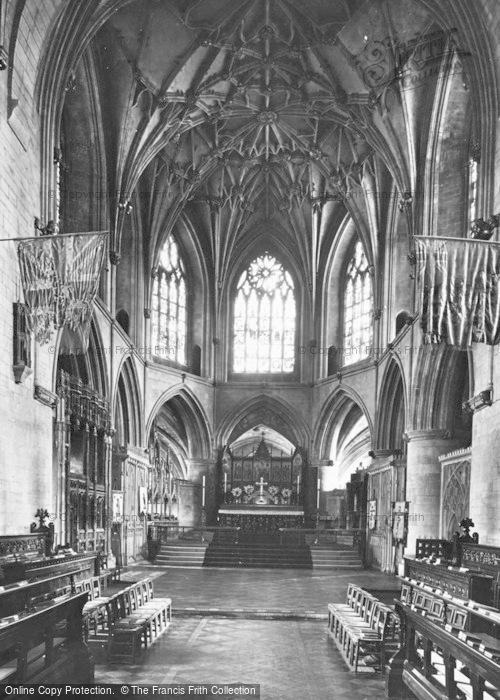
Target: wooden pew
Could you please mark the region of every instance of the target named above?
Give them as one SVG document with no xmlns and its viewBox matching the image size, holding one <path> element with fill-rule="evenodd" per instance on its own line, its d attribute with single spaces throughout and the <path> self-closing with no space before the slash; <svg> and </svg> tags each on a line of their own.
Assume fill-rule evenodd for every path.
<svg viewBox="0 0 500 700">
<path fill-rule="evenodd" d="M 87 641 L 92 627 L 94 636 L 106 625 L 106 604 L 112 595 L 121 592 L 116 590 L 110 591 L 110 588 L 114 589 L 118 583 L 117 578 L 117 573 L 119 576 L 119 570 L 104 570 L 99 575 L 87 580 L 76 583 L 75 588 L 76 592 L 88 592 L 88 599 L 83 609 L 84 635 Z"/>
<path fill-rule="evenodd" d="M 91 648 L 96 650 L 98 656 L 103 648 L 108 661 L 116 663 L 135 663 L 139 653 L 149 647 L 169 626 L 172 615 L 172 604 L 170 598 L 155 598 L 153 584 L 149 577 L 111 595 L 98 597 L 85 606 L 83 612 L 87 617 L 86 631 Z"/>
<path fill-rule="evenodd" d="M 171 619 L 171 598 L 154 598 L 153 581 L 148 578 L 129 587 L 117 596 L 117 608 L 119 616 L 112 625 L 108 650 L 108 657 L 111 662 L 121 661 L 135 663 L 138 652 L 142 649 L 147 649 L 169 626 Z"/>
<path fill-rule="evenodd" d="M 28 614 L 18 613 L 10 622 L 0 621 L 0 683 L 18 684 L 23 683 L 61 683 L 65 682 L 80 683 L 94 683 L 94 668 L 92 659 L 82 638 L 82 609 L 87 596 L 83 593 L 75 595 L 70 594 L 41 603 Z"/>
<path fill-rule="evenodd" d="M 394 637 L 393 610 L 379 601 L 372 594 L 353 584 L 349 584 L 346 604 L 328 604 L 328 631 L 350 668 L 354 672 L 379 670 L 383 672 L 386 652 L 386 644 L 389 638 Z"/>
</svg>

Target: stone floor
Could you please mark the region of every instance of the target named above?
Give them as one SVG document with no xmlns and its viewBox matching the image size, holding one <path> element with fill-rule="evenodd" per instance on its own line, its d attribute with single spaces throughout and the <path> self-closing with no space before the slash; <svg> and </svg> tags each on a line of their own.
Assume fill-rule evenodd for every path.
<svg viewBox="0 0 500 700">
<path fill-rule="evenodd" d="M 397 579 L 374 572 L 345 572 L 323 574 L 297 570 L 282 571 L 249 569 L 162 569 L 145 564 L 132 567 L 123 575 L 123 580 L 137 580 L 147 575 L 153 576 L 156 596 L 167 595 L 173 599 L 174 618 L 169 630 L 148 651 L 142 663 L 132 666 L 96 665 L 96 682 L 150 684 L 183 683 L 197 684 L 212 683 L 260 683 L 262 700 L 376 700 L 384 698 L 384 680 L 378 675 L 355 675 L 348 671 L 339 653 L 327 634 L 325 620 L 313 617 L 326 617 L 327 602 L 340 602 L 344 600 L 348 582 L 355 581 L 389 601 L 397 588 Z M 223 611 L 239 611 L 237 619 L 228 619 Z M 269 619 L 252 619 L 258 611 L 269 614 Z M 288 611 L 296 615 L 298 619 L 286 619 Z"/>
</svg>

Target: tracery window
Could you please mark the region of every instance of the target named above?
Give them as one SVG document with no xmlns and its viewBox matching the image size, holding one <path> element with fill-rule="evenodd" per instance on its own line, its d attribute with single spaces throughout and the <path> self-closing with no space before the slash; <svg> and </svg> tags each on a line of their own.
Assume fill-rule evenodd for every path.
<svg viewBox="0 0 500 700">
<path fill-rule="evenodd" d="M 153 353 L 158 356 L 186 365 L 186 357 L 187 315 L 186 304 L 186 271 L 177 244 L 171 234 L 166 241 L 160 256 L 160 260 L 154 277 L 152 307 Z"/>
<path fill-rule="evenodd" d="M 361 242 L 358 241 L 351 259 L 347 268 L 346 280 L 344 294 L 344 364 L 350 364 L 365 358 L 371 354 L 371 348 L 373 337 L 373 298 L 372 285 L 369 267 Z"/>
<path fill-rule="evenodd" d="M 238 282 L 234 310 L 234 326 L 233 371 L 240 373 L 289 373 L 294 371 L 295 354 L 296 307 L 292 277 L 275 257 L 266 252 L 254 260 L 243 273 Z"/>
</svg>

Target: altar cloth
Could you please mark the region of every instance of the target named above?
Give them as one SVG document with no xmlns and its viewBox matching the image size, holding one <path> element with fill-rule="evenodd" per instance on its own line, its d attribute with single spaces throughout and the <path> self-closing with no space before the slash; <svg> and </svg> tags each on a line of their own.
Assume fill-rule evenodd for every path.
<svg viewBox="0 0 500 700">
<path fill-rule="evenodd" d="M 304 512 L 302 507 L 284 506 L 233 506 L 219 508 L 218 520 L 219 526 L 230 527 L 238 527 L 242 533 L 265 534 L 277 535 L 282 528 L 302 528 L 304 524 Z"/>
<path fill-rule="evenodd" d="M 302 507 L 297 507 L 295 508 L 287 506 L 260 506 L 239 506 L 223 507 L 219 508 L 219 514 L 234 515 L 272 515 L 277 517 L 286 516 L 303 516 L 304 512 Z"/>
</svg>

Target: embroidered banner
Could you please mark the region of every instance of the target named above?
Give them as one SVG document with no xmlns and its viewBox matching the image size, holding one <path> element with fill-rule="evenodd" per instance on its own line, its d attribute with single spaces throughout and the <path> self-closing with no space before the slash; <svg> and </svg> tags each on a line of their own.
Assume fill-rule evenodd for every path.
<svg viewBox="0 0 500 700">
<path fill-rule="evenodd" d="M 474 240 L 415 236 L 420 301 L 421 324 L 425 343 L 443 343 L 465 347 L 474 342 L 481 342 L 493 345 L 500 343 L 500 300 L 499 289 L 500 267 L 500 245 Z"/>
<path fill-rule="evenodd" d="M 47 236 L 20 242 L 17 249 L 21 279 L 27 311 L 27 321 L 28 329 L 39 343 L 45 343 L 49 341 L 54 328 L 59 328 L 66 324 L 73 331 L 78 332 L 84 342 L 88 339 L 93 302 L 98 287 L 99 279 L 104 258 L 106 237 L 105 233 L 61 235 Z"/>
</svg>

